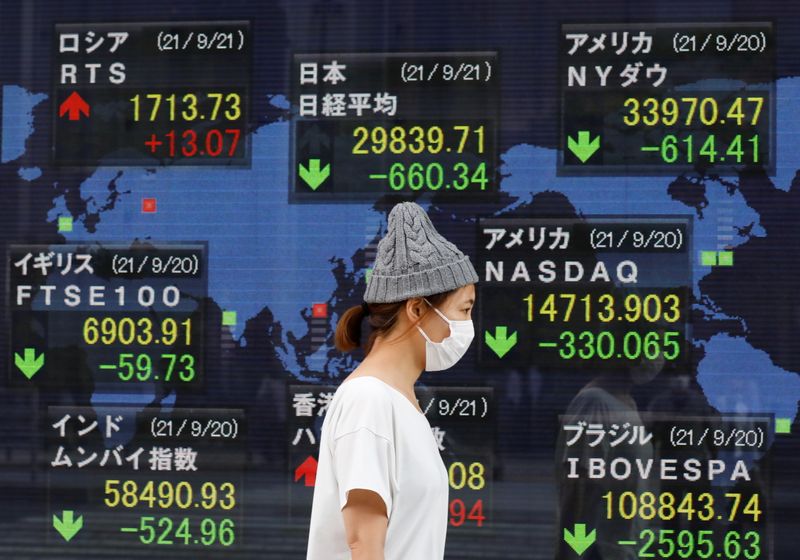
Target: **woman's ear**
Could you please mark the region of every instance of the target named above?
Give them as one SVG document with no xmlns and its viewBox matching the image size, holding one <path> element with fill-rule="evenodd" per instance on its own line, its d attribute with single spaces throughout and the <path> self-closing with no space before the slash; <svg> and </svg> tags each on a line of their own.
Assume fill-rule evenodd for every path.
<svg viewBox="0 0 800 560">
<path fill-rule="evenodd" d="M 424 311 L 422 306 L 426 305 L 421 297 L 414 297 L 408 299 L 405 306 L 406 312 L 407 317 L 410 323 L 413 323 L 419 319 L 422 315 Z"/>
</svg>

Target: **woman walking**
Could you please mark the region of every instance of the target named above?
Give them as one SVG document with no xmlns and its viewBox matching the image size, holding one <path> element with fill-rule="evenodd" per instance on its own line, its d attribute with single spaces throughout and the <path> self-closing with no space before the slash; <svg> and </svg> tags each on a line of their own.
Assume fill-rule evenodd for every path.
<svg viewBox="0 0 800 560">
<path fill-rule="evenodd" d="M 425 211 L 414 202 L 402 202 L 389 213 L 387 235 L 379 242 L 374 268 L 361 305 L 348 309 L 339 320 L 336 332 L 336 345 L 341 352 L 361 347 L 361 322 L 366 318 L 372 330 L 363 345 L 365 358 L 345 379 L 334 394 L 322 425 L 319 455 L 310 526 L 307 560 L 443 560 L 448 518 L 448 476 L 428 420 L 417 403 L 413 388 L 422 371 L 442 371 L 454 365 L 465 353 L 475 335 L 471 315 L 478 276 L 468 257 L 436 231 Z"/>
</svg>

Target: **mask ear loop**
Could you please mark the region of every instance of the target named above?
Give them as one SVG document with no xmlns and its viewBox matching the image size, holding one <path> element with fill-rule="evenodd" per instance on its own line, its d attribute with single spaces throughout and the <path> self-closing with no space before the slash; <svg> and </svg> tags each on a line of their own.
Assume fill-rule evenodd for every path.
<svg viewBox="0 0 800 560">
<path fill-rule="evenodd" d="M 440 311 L 434 306 L 424 297 L 422 299 L 428 303 L 433 309 L 448 325 L 452 333 L 451 323 L 451 320 L 449 319 Z"/>
<path fill-rule="evenodd" d="M 441 314 L 427 299 L 426 297 L 421 298 L 436 311 L 439 316 L 443 318 L 447 323 L 452 335 L 452 330 L 450 327 L 450 323 L 448 319 Z M 432 344 L 441 344 L 435 342 L 431 340 L 418 324 L 416 327 L 425 339 L 428 342 Z"/>
<path fill-rule="evenodd" d="M 423 334 L 425 339 L 432 344 L 441 345 L 445 339 L 451 338 L 454 334 L 454 331 L 451 320 L 449 319 L 440 311 L 434 306 L 425 298 L 423 298 L 433 309 L 437 313 L 441 319 L 445 321 L 448 326 L 448 333 L 441 342 L 435 342 L 430 339 L 418 325 L 417 326 L 418 330 Z"/>
<path fill-rule="evenodd" d="M 419 325 L 415 325 L 418 330 L 422 335 L 427 342 L 432 343 L 430 339 L 424 331 Z M 424 297 L 422 298 L 427 304 L 431 305 L 429 301 Z"/>
<path fill-rule="evenodd" d="M 427 341 L 431 343 L 433 343 L 433 342 L 421 328 L 418 324 L 416 327 L 425 339 Z"/>
</svg>

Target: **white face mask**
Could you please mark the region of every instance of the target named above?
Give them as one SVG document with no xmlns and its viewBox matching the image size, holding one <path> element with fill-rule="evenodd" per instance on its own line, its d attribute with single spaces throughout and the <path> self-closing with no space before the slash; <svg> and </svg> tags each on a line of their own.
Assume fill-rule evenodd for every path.
<svg viewBox="0 0 800 560">
<path fill-rule="evenodd" d="M 433 342 L 419 326 L 416 326 L 426 341 L 426 371 L 440 371 L 452 367 L 465 353 L 474 337 L 474 328 L 472 320 L 450 320 L 429 302 L 423 298 L 443 320 L 449 324 L 450 334 L 440 342 Z"/>
</svg>

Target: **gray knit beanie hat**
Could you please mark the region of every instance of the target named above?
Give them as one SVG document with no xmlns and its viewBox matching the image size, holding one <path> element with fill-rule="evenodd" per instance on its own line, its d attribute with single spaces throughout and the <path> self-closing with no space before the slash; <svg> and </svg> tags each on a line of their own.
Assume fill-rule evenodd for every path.
<svg viewBox="0 0 800 560">
<path fill-rule="evenodd" d="M 437 232 L 425 210 L 415 202 L 403 202 L 394 206 L 388 216 L 388 230 L 384 238 L 378 243 L 375 264 L 363 298 L 366 303 L 387 303 L 401 301 L 412 297 L 425 296 L 449 291 L 478 281 L 478 276 L 469 258 Z"/>
</svg>

